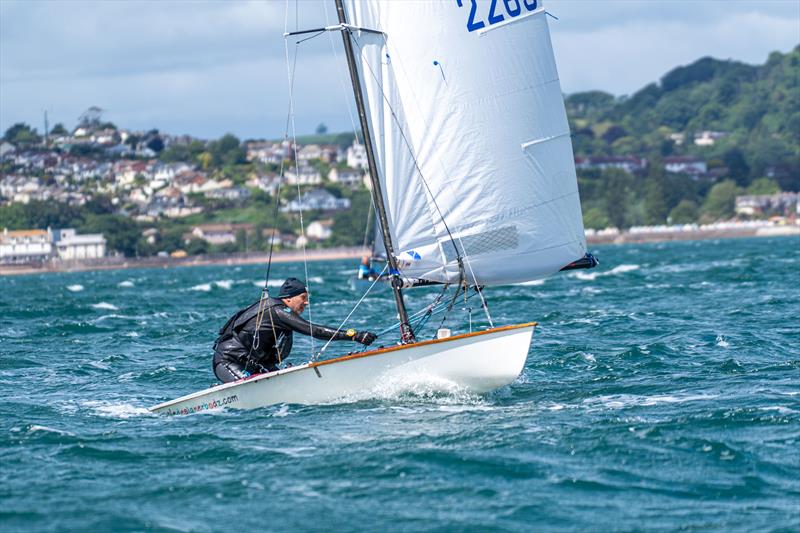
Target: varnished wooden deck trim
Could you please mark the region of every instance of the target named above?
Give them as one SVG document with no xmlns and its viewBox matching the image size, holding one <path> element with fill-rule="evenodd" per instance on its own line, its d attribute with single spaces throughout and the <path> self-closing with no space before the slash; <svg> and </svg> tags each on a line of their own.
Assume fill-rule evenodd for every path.
<svg viewBox="0 0 800 533">
<path fill-rule="evenodd" d="M 311 368 L 349 360 L 372 356 L 394 351 L 410 348 L 434 344 L 444 343 L 455 340 L 484 335 L 497 332 L 506 331 L 528 327 L 534 327 L 539 324 L 535 322 L 499 327 L 490 329 L 456 335 L 447 338 L 422 341 L 411 344 L 398 345 L 365 352 L 358 353 L 327 360 L 309 363 L 307 367 Z"/>
</svg>

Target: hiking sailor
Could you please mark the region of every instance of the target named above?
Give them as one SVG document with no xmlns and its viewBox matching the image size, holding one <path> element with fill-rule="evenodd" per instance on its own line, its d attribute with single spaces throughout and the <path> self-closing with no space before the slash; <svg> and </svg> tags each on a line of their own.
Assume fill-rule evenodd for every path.
<svg viewBox="0 0 800 533">
<path fill-rule="evenodd" d="M 352 340 L 368 346 L 377 338 L 374 333 L 354 330 L 338 331 L 334 328 L 312 324 L 300 316 L 308 304 L 308 293 L 304 284 L 296 278 L 288 278 L 281 287 L 277 297 L 259 301 L 238 312 L 227 321 L 214 345 L 213 370 L 218 379 L 227 383 L 256 374 L 277 370 L 280 363 L 288 357 L 293 344 L 293 331 L 322 340 Z"/>
</svg>

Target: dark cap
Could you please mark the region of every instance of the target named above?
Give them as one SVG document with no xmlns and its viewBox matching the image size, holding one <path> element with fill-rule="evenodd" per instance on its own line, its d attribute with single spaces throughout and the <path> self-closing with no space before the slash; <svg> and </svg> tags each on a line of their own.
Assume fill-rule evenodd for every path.
<svg viewBox="0 0 800 533">
<path fill-rule="evenodd" d="M 290 298 L 307 292 L 305 284 L 296 278 L 290 277 L 283 283 L 277 296 L 278 299 Z"/>
</svg>

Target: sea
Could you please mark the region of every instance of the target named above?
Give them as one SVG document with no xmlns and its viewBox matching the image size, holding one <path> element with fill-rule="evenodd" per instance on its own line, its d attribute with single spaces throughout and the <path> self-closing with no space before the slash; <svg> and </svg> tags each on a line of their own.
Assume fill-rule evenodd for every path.
<svg viewBox="0 0 800 533">
<path fill-rule="evenodd" d="M 277 405 L 254 410 L 225 410 L 171 417 L 151 414 L 147 407 L 212 385 L 211 346 L 221 325 L 239 308 L 258 299 L 265 282 L 266 265 L 193 267 L 42 274 L 0 278 L 0 529 L 4 531 L 693 531 L 800 531 L 800 239 L 787 237 L 595 247 L 599 268 L 559 274 L 545 280 L 485 289 L 490 313 L 496 325 L 538 321 L 525 368 L 515 383 L 484 396 L 456 389 L 437 393 L 423 381 L 395 382 L 323 405 Z M 338 326 L 362 295 L 347 287 L 358 261 L 273 264 L 268 285 L 273 294 L 286 276 L 308 279 L 311 289 L 311 320 Z M 393 302 L 389 289 L 377 287 L 364 298 L 347 325 L 376 332 L 393 326 Z M 486 315 L 474 300 L 458 301 L 443 324 L 458 333 L 487 327 Z M 290 362 L 299 364 L 321 349 L 321 342 L 297 338 Z M 433 302 L 438 289 L 417 289 L 405 294 L 412 312 Z M 323 357 L 333 357 L 353 348 L 347 343 L 332 343 Z M 419 336 L 432 337 L 444 318 L 437 314 Z M 397 338 L 393 328 L 376 341 L 390 346 Z M 486 353 L 487 368 L 497 354 Z"/>
</svg>

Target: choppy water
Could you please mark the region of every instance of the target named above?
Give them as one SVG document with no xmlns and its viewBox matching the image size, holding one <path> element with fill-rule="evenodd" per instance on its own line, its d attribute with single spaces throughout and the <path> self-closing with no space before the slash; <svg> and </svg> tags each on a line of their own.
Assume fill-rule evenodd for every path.
<svg viewBox="0 0 800 533">
<path fill-rule="evenodd" d="M 376 397 L 320 406 L 289 405 L 170 418 L 149 415 L 145 407 L 213 384 L 209 350 L 217 329 L 236 308 L 258 297 L 263 267 L 209 267 L 61 274 L 0 278 L 0 526 L 4 530 L 143 530 L 208 531 L 231 530 L 635 530 L 713 529 L 728 531 L 800 531 L 800 240 L 787 238 L 600 247 L 601 268 L 520 286 L 487 289 L 496 323 L 540 322 L 524 373 L 515 384 L 488 396 L 428 394 L 423 386 L 389 387 Z M 308 264 L 313 286 L 312 319 L 334 324 L 357 298 L 343 283 L 355 265 L 339 262 Z M 386 292 L 367 299 L 354 322 L 378 330 L 392 313 L 391 296 Z M 274 276 L 303 275 L 302 265 L 275 265 Z M 432 292 L 414 292 L 409 299 L 412 308 L 431 300 Z M 297 341 L 294 361 L 301 362 L 310 345 Z M 460 316 L 450 326 L 466 328 Z"/>
</svg>

